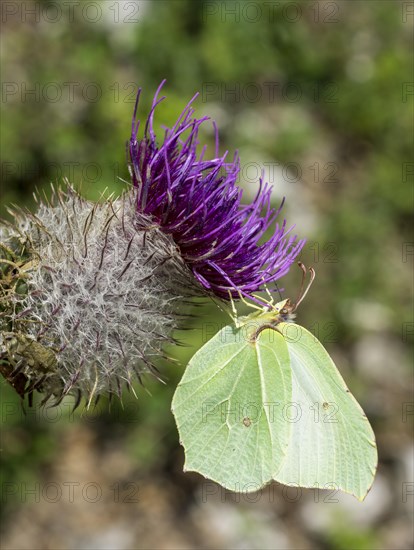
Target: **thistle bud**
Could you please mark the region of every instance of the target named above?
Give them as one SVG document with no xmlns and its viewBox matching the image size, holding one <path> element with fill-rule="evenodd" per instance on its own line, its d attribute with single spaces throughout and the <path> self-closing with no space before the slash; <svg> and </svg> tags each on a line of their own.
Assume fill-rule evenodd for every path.
<svg viewBox="0 0 414 550">
<path fill-rule="evenodd" d="M 196 292 L 194 277 L 182 259 L 172 238 L 161 231 L 147 215 L 136 213 L 136 192 L 132 189 L 118 199 L 95 203 L 84 200 L 70 187 L 66 192 L 56 191 L 49 204 L 41 203 L 36 215 L 21 211 L 16 214 L 16 226 L 2 227 L 1 240 L 2 284 L 0 356 L 3 364 L 9 364 L 7 375 L 17 385 L 16 376 L 24 377 L 28 383 L 25 390 L 39 389 L 47 398 L 54 396 L 57 400 L 74 391 L 89 400 L 103 393 L 120 393 L 123 385 L 131 385 L 132 380 L 146 372 L 155 372 L 154 359 L 162 354 L 162 345 L 169 341 L 182 311 L 183 300 Z"/>
</svg>

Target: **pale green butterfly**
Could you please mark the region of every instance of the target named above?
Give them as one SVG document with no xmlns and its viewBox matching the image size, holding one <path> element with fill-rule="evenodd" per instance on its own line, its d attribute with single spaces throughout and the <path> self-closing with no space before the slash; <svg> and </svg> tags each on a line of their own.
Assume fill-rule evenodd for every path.
<svg viewBox="0 0 414 550">
<path fill-rule="evenodd" d="M 303 279 L 297 303 L 285 300 L 235 320 L 235 324 L 224 327 L 194 355 L 187 367 L 174 395 L 172 406 L 185 456 L 184 470 L 197 472 L 232 491 L 247 492 L 258 490 L 272 480 L 297 487 L 335 488 L 354 495 L 360 500 L 364 499 L 372 484 L 376 472 L 377 454 L 374 433 L 363 411 L 348 389 L 332 360 L 320 342 L 306 329 L 293 323 L 294 312 L 307 293 L 315 275 L 311 267 L 311 281 L 303 293 Z M 306 268 L 299 264 L 305 275 Z"/>
</svg>

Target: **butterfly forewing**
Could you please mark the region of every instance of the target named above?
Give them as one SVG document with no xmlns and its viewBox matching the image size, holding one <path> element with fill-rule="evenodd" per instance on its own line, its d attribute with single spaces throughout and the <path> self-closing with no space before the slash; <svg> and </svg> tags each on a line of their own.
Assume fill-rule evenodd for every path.
<svg viewBox="0 0 414 550">
<path fill-rule="evenodd" d="M 362 409 L 350 392 L 332 360 L 320 342 L 308 331 L 302 327 L 288 323 L 280 323 L 278 328 L 284 336 L 289 351 L 292 374 L 292 403 L 291 416 L 292 426 L 290 443 L 287 458 L 274 479 L 280 483 L 304 487 L 335 488 L 352 494 L 361 500 L 365 497 L 373 481 L 377 463 L 377 453 L 374 433 Z"/>
</svg>

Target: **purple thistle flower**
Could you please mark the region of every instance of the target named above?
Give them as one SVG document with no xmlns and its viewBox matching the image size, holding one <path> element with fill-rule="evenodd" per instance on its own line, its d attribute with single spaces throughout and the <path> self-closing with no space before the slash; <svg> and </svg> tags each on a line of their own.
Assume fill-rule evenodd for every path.
<svg viewBox="0 0 414 550">
<path fill-rule="evenodd" d="M 198 134 L 201 126 L 209 117 L 194 118 L 192 105 L 198 94 L 193 97 L 175 123 L 172 128 L 165 128 L 164 141 L 159 146 L 153 127 L 154 110 L 165 97 L 157 98 L 164 80 L 156 92 L 145 127 L 143 139 L 137 139 L 140 122 L 137 118 L 137 111 L 141 90 L 139 90 L 133 116 L 131 137 L 129 143 L 129 153 L 132 165 L 132 181 L 137 190 L 137 211 L 150 217 L 164 233 L 171 235 L 179 249 L 182 257 L 202 287 L 222 299 L 239 298 L 241 294 L 258 302 L 252 294 L 273 283 L 286 274 L 306 242 L 291 234 L 293 227 L 286 229 L 286 219 L 280 224 L 275 221 L 284 203 L 276 210 L 270 207 L 271 187 L 260 179 L 257 195 L 250 205 L 241 205 L 242 191 L 236 183 L 240 170 L 240 161 L 236 152 L 233 162 L 227 162 L 228 151 L 218 157 L 218 135 L 216 126 L 216 157 L 211 160 L 204 160 L 205 146 L 198 155 Z M 274 228 L 273 235 L 265 243 L 262 238 L 270 227 Z"/>
</svg>

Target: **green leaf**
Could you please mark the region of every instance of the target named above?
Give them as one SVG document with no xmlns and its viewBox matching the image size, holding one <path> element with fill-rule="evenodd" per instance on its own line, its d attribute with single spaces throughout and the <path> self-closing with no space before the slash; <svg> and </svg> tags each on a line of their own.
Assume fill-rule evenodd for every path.
<svg viewBox="0 0 414 550">
<path fill-rule="evenodd" d="M 269 482 L 280 468 L 286 454 L 289 441 L 290 424 L 284 420 L 281 412 L 284 403 L 290 401 L 292 392 L 290 367 L 287 346 L 281 334 L 272 330 L 263 330 L 255 341 L 251 339 L 247 324 L 239 328 L 228 326 L 223 329 L 195 354 L 191 360 L 174 395 L 172 407 L 186 458 L 184 470 L 195 471 L 231 490 L 245 492 L 257 490 Z"/>
<path fill-rule="evenodd" d="M 292 376 L 292 402 L 291 419 L 298 413 L 292 424 L 291 438 L 287 458 L 274 480 L 287 485 L 293 484 L 303 487 L 335 488 L 352 494 L 362 501 L 372 484 L 377 467 L 377 453 L 374 433 L 362 409 L 350 392 L 332 360 L 320 342 L 307 329 L 291 323 L 279 323 L 278 328 L 284 336 L 289 351 Z"/>
</svg>

